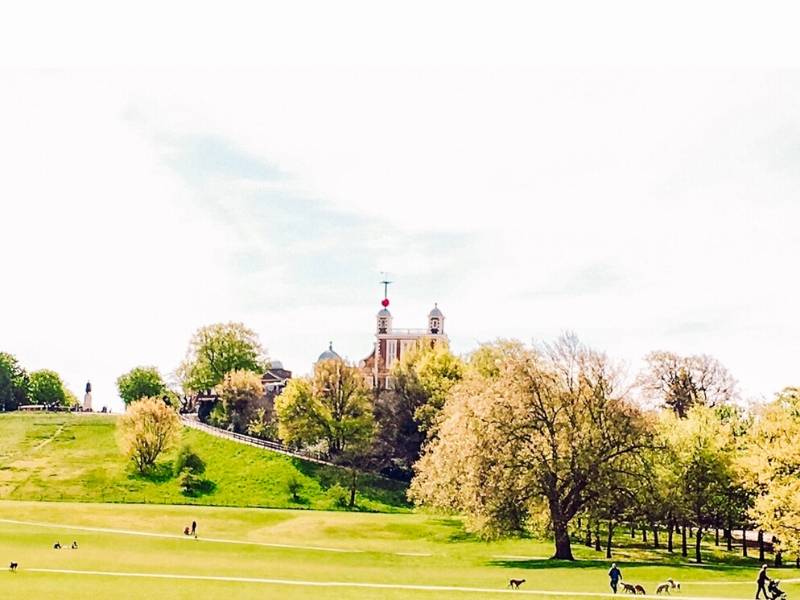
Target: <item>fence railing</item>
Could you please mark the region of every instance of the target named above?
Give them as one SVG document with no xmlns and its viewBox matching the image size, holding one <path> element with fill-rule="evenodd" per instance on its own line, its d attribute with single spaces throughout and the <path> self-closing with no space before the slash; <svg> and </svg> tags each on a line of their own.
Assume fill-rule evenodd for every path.
<svg viewBox="0 0 800 600">
<path fill-rule="evenodd" d="M 254 446 L 268 449 L 282 454 L 296 458 L 330 466 L 337 466 L 326 460 L 319 454 L 306 451 L 297 451 L 289 448 L 280 443 L 266 440 L 226 430 L 203 423 L 198 420 L 187 415 L 180 415 L 183 423 L 191 427 L 205 431 L 216 436 L 234 440 L 243 443 Z"/>
</svg>

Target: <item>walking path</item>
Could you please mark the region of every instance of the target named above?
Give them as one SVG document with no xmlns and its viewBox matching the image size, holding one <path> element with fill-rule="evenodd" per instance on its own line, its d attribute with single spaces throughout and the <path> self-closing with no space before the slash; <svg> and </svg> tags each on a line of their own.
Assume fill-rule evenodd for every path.
<svg viewBox="0 0 800 600">
<path fill-rule="evenodd" d="M 114 534 L 129 535 L 167 539 L 178 539 L 190 541 L 195 541 L 195 538 L 181 534 L 172 534 L 108 528 L 68 525 L 34 521 L 28 521 L 0 518 L 0 523 L 50 528 Z M 205 542 L 258 546 L 300 550 L 310 550 L 324 552 L 347 553 L 362 553 L 366 550 L 290 544 L 227 539 L 223 538 L 209 538 L 203 537 L 198 540 Z M 431 556 L 430 553 L 396 552 L 391 554 L 402 556 L 414 556 L 418 557 Z"/>
<path fill-rule="evenodd" d="M 40 568 L 28 568 L 24 571 L 42 573 L 110 577 L 146 578 L 163 579 L 213 581 L 312 587 L 341 588 L 356 588 L 436 592 L 457 592 L 475 594 L 502 594 L 507 593 L 542 596 L 610 598 L 618 597 L 610 593 L 543 590 L 491 588 L 412 584 L 338 581 L 317 581 L 245 577 L 188 575 L 180 574 L 123 572 Z M 702 596 L 680 596 L 684 600 L 731 600 L 730 596 L 721 598 Z M 663 596 L 646 595 L 638 597 L 659 599 Z"/>
</svg>

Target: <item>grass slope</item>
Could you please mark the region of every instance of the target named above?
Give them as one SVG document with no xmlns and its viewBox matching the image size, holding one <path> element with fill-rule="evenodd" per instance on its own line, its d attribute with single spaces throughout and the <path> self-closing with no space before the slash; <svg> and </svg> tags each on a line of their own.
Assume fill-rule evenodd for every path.
<svg viewBox="0 0 800 600">
<path fill-rule="evenodd" d="M 0 499 L 97 502 L 152 503 L 185 503 L 227 506 L 281 507 L 327 509 L 336 507 L 328 489 L 336 483 L 347 487 L 350 475 L 344 470 L 323 466 L 218 438 L 193 429 L 184 428 L 183 438 L 207 463 L 205 478 L 211 482 L 208 492 L 196 497 L 184 497 L 171 473 L 170 464 L 174 454 L 165 456 L 156 475 L 146 478 L 136 475 L 119 452 L 115 435 L 115 417 L 99 415 L 0 413 Z M 377 477 L 364 475 L 361 480 L 357 503 L 360 509 L 372 511 L 408 510 L 404 485 Z M 299 502 L 293 502 L 286 485 L 293 475 L 303 484 Z"/>
<path fill-rule="evenodd" d="M 549 542 L 526 539 L 479 542 L 464 532 L 461 520 L 422 514 L 380 514 L 175 506 L 0 502 L 0 561 L 21 563 L 17 573 L 0 570 L 0 589 L 9 597 L 23 600 L 56 597 L 65 600 L 89 597 L 139 599 L 166 598 L 287 599 L 312 598 L 333 600 L 493 598 L 505 591 L 509 577 L 527 579 L 520 593 L 541 590 L 537 598 L 565 598 L 546 592 L 607 594 L 608 561 L 586 546 L 574 545 L 579 563 L 560 563 L 542 559 L 553 550 Z M 615 556 L 626 581 L 642 584 L 651 595 L 657 583 L 671 576 L 681 582 L 683 598 L 753 598 L 756 561 L 744 561 L 709 547 L 705 548 L 715 563 L 697 567 L 673 555 L 632 545 Z M 326 582 L 483 588 L 487 592 L 380 588 L 338 587 Z M 69 529 L 65 525 L 95 527 L 173 535 L 169 538 Z M 143 577 L 35 572 L 36 568 L 148 574 Z M 342 553 L 316 549 L 223 543 L 214 539 L 344 549 L 358 552 Z M 190 579 L 155 578 L 151 575 L 256 578 L 263 581 L 205 581 Z M 183 537 L 179 531 L 194 518 L 198 523 L 199 540 Z M 79 550 L 52 550 L 53 541 L 69 542 L 78 540 Z M 771 575 L 786 580 L 798 578 L 800 571 L 789 567 Z M 791 598 L 800 593 L 800 584 L 788 581 L 783 586 Z M 318 583 L 319 588 L 266 581 L 262 579 Z M 3 519 L 53 524 L 53 527 L 7 523 Z M 622 534 L 618 542 L 632 542 Z"/>
</svg>

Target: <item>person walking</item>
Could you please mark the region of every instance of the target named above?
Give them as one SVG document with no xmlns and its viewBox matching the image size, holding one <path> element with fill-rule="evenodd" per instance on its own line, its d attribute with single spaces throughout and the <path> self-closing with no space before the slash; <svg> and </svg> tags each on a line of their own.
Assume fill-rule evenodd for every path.
<svg viewBox="0 0 800 600">
<path fill-rule="evenodd" d="M 196 521 L 193 520 L 191 526 L 191 535 L 196 537 L 196 529 L 197 525 Z"/>
<path fill-rule="evenodd" d="M 616 563 L 612 563 L 611 568 L 608 573 L 610 580 L 610 586 L 614 594 L 618 593 L 617 592 L 618 584 L 622 578 L 621 571 L 617 568 Z"/>
<path fill-rule="evenodd" d="M 766 600 L 770 600 L 770 595 L 767 589 L 766 584 L 770 579 L 767 574 L 768 564 L 763 564 L 759 572 L 757 580 L 757 584 L 758 586 L 756 596 L 755 595 L 756 600 L 759 600 L 762 590 L 766 599 Z"/>
</svg>

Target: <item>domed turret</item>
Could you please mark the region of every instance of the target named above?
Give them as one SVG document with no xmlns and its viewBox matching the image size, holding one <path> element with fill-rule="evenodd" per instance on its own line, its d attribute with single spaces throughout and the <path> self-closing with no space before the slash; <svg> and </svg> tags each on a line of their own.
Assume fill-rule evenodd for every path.
<svg viewBox="0 0 800 600">
<path fill-rule="evenodd" d="M 340 355 L 335 352 L 332 347 L 332 342 L 329 342 L 329 348 L 321 354 L 319 356 L 317 362 L 320 362 L 330 360 L 343 361 Z"/>
<path fill-rule="evenodd" d="M 392 325 L 392 316 L 390 312 L 387 308 L 382 308 L 377 314 L 377 330 L 378 334 L 385 334 L 391 331 Z"/>
<path fill-rule="evenodd" d="M 438 302 L 428 314 L 428 332 L 435 335 L 440 335 L 444 334 L 444 316 L 440 309 L 438 309 Z"/>
</svg>

